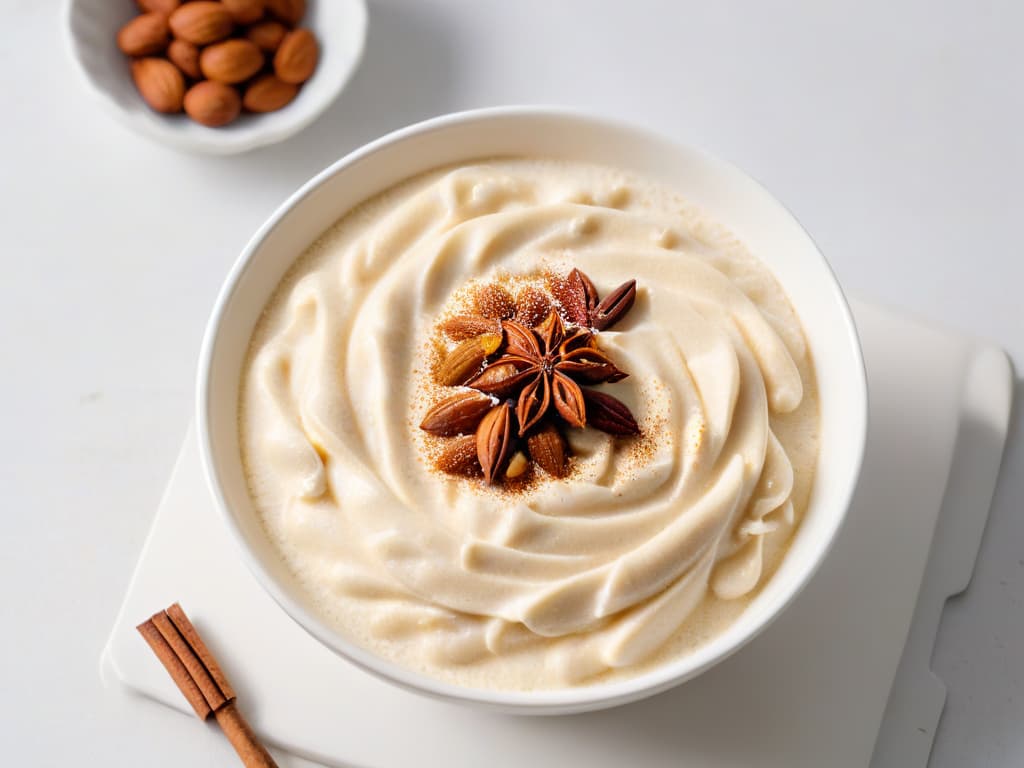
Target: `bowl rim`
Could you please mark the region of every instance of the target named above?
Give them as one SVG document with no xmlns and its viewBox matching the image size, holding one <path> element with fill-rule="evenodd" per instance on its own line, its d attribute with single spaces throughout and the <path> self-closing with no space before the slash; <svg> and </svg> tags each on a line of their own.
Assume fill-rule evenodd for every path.
<svg viewBox="0 0 1024 768">
<path fill-rule="evenodd" d="M 86 89 L 105 112 L 117 122 L 135 133 L 159 144 L 181 151 L 217 156 L 240 154 L 281 142 L 297 134 L 315 122 L 338 98 L 360 67 L 365 51 L 369 21 L 366 0 L 348 0 L 353 10 L 352 21 L 358 25 L 357 45 L 352 52 L 350 63 L 318 102 L 290 121 L 265 121 L 265 129 L 245 135 L 239 135 L 224 131 L 197 136 L 141 118 L 121 107 L 89 71 L 82 58 L 81 44 L 73 30 L 73 10 L 82 0 L 63 0 L 61 11 L 61 22 L 64 47 L 80 80 L 85 83 Z"/>
<path fill-rule="evenodd" d="M 846 518 L 862 471 L 868 424 L 867 379 L 860 342 L 851 309 L 832 268 L 817 245 L 789 209 L 755 179 L 736 166 L 696 147 L 634 123 L 579 109 L 547 106 L 513 105 L 467 110 L 446 114 L 402 127 L 362 146 L 336 160 L 290 195 L 257 230 L 232 266 L 218 294 L 204 334 L 198 366 L 196 408 L 201 460 L 209 489 L 245 563 L 265 591 L 304 630 L 340 656 L 373 675 L 411 691 L 437 698 L 515 714 L 552 714 L 577 713 L 616 706 L 655 695 L 699 675 L 734 654 L 771 625 L 806 587 L 827 557 Z M 396 664 L 350 641 L 288 595 L 246 542 L 245 535 L 230 508 L 218 478 L 210 428 L 213 407 L 209 393 L 216 344 L 221 322 L 256 252 L 276 226 L 296 207 L 341 171 L 371 155 L 410 138 L 456 126 L 509 118 L 534 117 L 561 118 L 624 131 L 698 154 L 702 160 L 748 179 L 778 210 L 778 216 L 788 217 L 805 237 L 826 270 L 832 301 L 839 312 L 857 380 L 849 382 L 854 387 L 855 429 L 844 439 L 856 442 L 845 487 L 837 487 L 832 497 L 841 510 L 829 518 L 830 525 L 821 532 L 821 543 L 809 556 L 804 569 L 760 622 L 753 623 L 729 645 L 695 663 L 685 663 L 701 656 L 701 650 L 659 665 L 636 676 L 596 685 L 527 691 L 475 688 L 453 684 Z"/>
</svg>

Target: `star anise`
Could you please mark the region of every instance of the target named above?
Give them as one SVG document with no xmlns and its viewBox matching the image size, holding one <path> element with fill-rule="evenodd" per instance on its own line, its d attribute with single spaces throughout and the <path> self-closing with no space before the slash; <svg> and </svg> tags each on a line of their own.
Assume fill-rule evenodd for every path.
<svg viewBox="0 0 1024 768">
<path fill-rule="evenodd" d="M 473 389 L 499 397 L 517 396 L 515 410 L 519 437 L 523 436 L 553 409 L 569 427 L 586 427 L 586 406 L 580 385 L 620 381 L 626 376 L 596 344 L 594 333 L 578 327 L 567 335 L 565 325 L 555 310 L 551 310 L 546 318 L 535 330 L 511 320 L 502 322 L 506 342 L 505 353 L 466 384 Z"/>
<path fill-rule="evenodd" d="M 593 283 L 578 269 L 565 278 L 550 285 L 559 309 L 551 308 L 535 328 L 525 324 L 530 313 L 501 300 L 503 317 L 462 316 L 450 319 L 441 326 L 450 337 L 464 339 L 441 364 L 436 375 L 441 384 L 464 385 L 483 394 L 463 391 L 436 404 L 425 416 L 420 428 L 439 436 L 463 435 L 475 428 L 476 463 L 472 462 L 470 442 L 460 437 L 445 449 L 437 464 L 442 470 L 456 474 L 470 474 L 480 469 L 489 484 L 499 477 L 511 457 L 519 460 L 513 472 L 518 478 L 524 471 L 525 454 L 515 448 L 522 443 L 533 462 L 555 477 L 564 475 L 567 446 L 555 422 L 577 428 L 589 426 L 616 436 L 636 435 L 640 429 L 626 405 L 609 394 L 583 388 L 587 385 L 618 382 L 627 376 L 598 346 L 596 330 L 608 329 L 630 310 L 636 295 L 635 280 L 622 284 L 601 302 Z M 489 300 L 478 304 L 495 305 L 505 291 L 485 285 Z M 536 320 L 536 308 L 543 296 L 528 297 Z M 468 328 L 487 332 L 466 339 Z M 512 477 L 513 468 L 510 462 L 505 476 Z M 568 328 L 559 310 L 570 323 Z"/>
<path fill-rule="evenodd" d="M 625 316 L 632 307 L 636 296 L 636 281 L 632 280 L 625 282 L 612 291 L 604 300 L 600 300 L 595 286 L 588 276 L 579 269 L 573 269 L 566 278 L 551 281 L 551 291 L 562 307 L 567 319 L 572 323 L 602 331 L 610 328 Z"/>
</svg>

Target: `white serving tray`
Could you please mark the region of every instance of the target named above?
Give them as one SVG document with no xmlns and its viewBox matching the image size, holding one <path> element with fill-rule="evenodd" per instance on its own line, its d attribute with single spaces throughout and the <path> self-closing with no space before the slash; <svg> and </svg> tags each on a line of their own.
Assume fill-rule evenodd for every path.
<svg viewBox="0 0 1024 768">
<path fill-rule="evenodd" d="M 517 717 L 483 713 L 402 691 L 349 665 L 308 636 L 275 605 L 244 567 L 201 477 L 195 429 L 191 427 L 103 656 L 104 678 L 193 716 L 184 700 L 133 627 L 173 601 L 181 601 L 226 669 L 256 730 L 272 745 L 323 764 L 389 768 L 412 765 L 481 766 L 587 765 L 591 768 L 637 766 L 864 766 L 913 768 L 926 765 L 946 690 L 928 667 L 944 599 L 964 588 L 970 577 L 993 492 L 1008 421 L 1012 392 L 1009 359 L 997 348 L 937 330 L 863 304 L 855 307 L 869 379 L 870 423 L 864 471 L 848 519 L 825 565 L 791 607 L 766 631 L 733 657 L 696 679 L 652 699 L 602 712 L 560 717 Z"/>
</svg>

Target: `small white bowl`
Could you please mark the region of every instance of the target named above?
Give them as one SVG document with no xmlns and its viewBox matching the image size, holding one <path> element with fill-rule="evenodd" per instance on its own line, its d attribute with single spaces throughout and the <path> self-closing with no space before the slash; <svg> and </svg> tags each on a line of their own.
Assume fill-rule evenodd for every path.
<svg viewBox="0 0 1024 768">
<path fill-rule="evenodd" d="M 647 697 L 693 677 L 729 656 L 768 626 L 811 579 L 828 552 L 847 511 L 860 471 L 867 426 L 867 389 L 860 347 L 847 303 L 825 259 L 793 216 L 766 190 L 735 167 L 690 147 L 619 122 L 545 108 L 514 107 L 479 110 L 441 117 L 397 131 L 346 156 L 307 183 L 273 214 L 244 249 L 219 295 L 203 341 L 197 385 L 198 419 L 203 463 L 213 495 L 246 562 L 264 588 L 292 618 L 326 646 L 366 670 L 403 687 L 440 698 L 512 713 L 559 714 L 604 708 Z M 666 182 L 732 230 L 776 274 L 802 321 L 815 365 L 821 401 L 820 450 L 813 492 L 804 518 L 781 565 L 732 625 L 698 650 L 629 679 L 574 688 L 526 692 L 475 689 L 453 685 L 398 666 L 351 642 L 322 620 L 265 535 L 248 491 L 240 454 L 237 413 L 242 366 L 253 328 L 273 291 L 296 257 L 349 208 L 402 180 L 438 166 L 501 155 L 554 157 L 617 166 Z"/>
<path fill-rule="evenodd" d="M 355 70 L 362 55 L 367 25 L 365 0 L 312 0 L 301 24 L 313 32 L 320 44 L 320 59 L 316 71 L 291 104 L 275 112 L 257 115 L 244 114 L 232 124 L 219 128 L 209 128 L 194 122 L 184 115 L 163 115 L 151 110 L 142 100 L 130 76 L 129 59 L 117 48 L 116 35 L 122 25 L 140 12 L 133 0 L 66 0 L 65 15 L 68 43 L 72 56 L 89 87 L 109 113 L 126 126 L 156 141 L 185 151 L 222 155 L 240 153 L 284 140 L 301 130 L 320 116 L 337 97 Z"/>
</svg>

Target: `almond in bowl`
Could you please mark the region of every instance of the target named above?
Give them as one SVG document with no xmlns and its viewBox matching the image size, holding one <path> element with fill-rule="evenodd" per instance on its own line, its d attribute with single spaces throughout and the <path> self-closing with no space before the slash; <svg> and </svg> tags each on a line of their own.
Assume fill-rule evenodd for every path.
<svg viewBox="0 0 1024 768">
<path fill-rule="evenodd" d="M 117 46 L 132 60 L 131 77 L 146 104 L 160 114 L 174 114 L 183 111 L 195 122 L 213 129 L 229 125 L 244 112 L 263 114 L 282 109 L 294 100 L 303 84 L 315 74 L 321 53 L 314 33 L 299 26 L 307 8 L 301 0 L 199 0 L 182 4 L 176 0 L 137 0 L 141 14 L 124 24 L 117 33 Z"/>
</svg>

